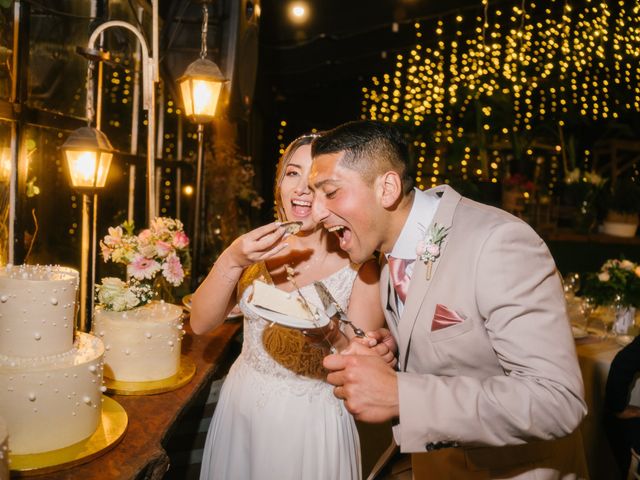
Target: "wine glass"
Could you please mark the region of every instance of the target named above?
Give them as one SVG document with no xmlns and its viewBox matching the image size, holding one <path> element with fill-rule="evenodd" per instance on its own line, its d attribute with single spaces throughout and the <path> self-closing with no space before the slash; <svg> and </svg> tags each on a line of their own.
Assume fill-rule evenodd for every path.
<svg viewBox="0 0 640 480">
<path fill-rule="evenodd" d="M 580 302 L 579 309 L 582 316 L 582 326 L 586 332 L 587 327 L 588 328 L 591 315 L 594 313 L 596 307 L 595 303 L 593 299 L 589 297 L 583 297 Z"/>
<path fill-rule="evenodd" d="M 573 298 L 578 291 L 580 287 L 580 275 L 575 272 L 571 272 L 566 274 L 563 278 L 563 287 L 565 295 L 567 299 Z"/>
<path fill-rule="evenodd" d="M 609 306 L 606 310 L 601 317 L 601 319 L 603 326 L 603 332 L 601 338 L 606 339 L 612 336 L 615 336 L 616 334 L 613 328 L 615 322 L 616 316 L 616 306 Z"/>
</svg>

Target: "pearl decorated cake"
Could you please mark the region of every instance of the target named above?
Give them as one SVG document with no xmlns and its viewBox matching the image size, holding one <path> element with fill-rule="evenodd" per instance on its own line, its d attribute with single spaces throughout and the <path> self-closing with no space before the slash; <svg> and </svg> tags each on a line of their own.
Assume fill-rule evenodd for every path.
<svg viewBox="0 0 640 480">
<path fill-rule="evenodd" d="M 124 311 L 110 311 L 97 306 L 95 313 L 93 327 L 94 334 L 101 338 L 105 345 L 105 377 L 118 381 L 131 382 L 144 382 L 162 380 L 177 374 L 180 366 L 181 341 L 184 334 L 182 319 L 182 307 L 167 303 L 154 301 L 145 305 Z"/>
<path fill-rule="evenodd" d="M 98 338 L 85 333 L 74 333 L 75 307 L 79 273 L 65 267 L 24 265 L 6 267 L 0 270 L 0 386 L 0 411 L 6 420 L 12 454 L 19 455 L 39 453 L 59 449 L 81 441 L 93 434 L 101 418 L 101 398 L 104 346 Z"/>
</svg>

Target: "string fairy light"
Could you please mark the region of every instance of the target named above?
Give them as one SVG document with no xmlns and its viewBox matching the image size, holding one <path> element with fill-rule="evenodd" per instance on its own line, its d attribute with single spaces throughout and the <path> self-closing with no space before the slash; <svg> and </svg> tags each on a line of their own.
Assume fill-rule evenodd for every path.
<svg viewBox="0 0 640 480">
<path fill-rule="evenodd" d="M 503 2 L 491 7 L 488 0 L 482 0 L 479 14 L 451 12 L 435 21 L 414 23 L 415 43 L 405 54 L 399 54 L 393 72 L 375 76 L 362 91 L 361 117 L 403 123 L 414 129 L 416 141 L 414 147 L 418 160 L 417 184 L 422 188 L 445 181 L 453 174 L 465 179 L 478 178 L 497 182 L 501 174 L 508 173 L 507 147 L 516 148 L 517 139 L 525 136 L 532 137 L 542 128 L 566 128 L 565 120 L 577 117 L 589 122 L 618 118 L 626 112 L 640 112 L 640 2 L 592 0 L 576 4 L 569 0 L 550 0 L 544 4 L 529 0 L 516 0 L 510 7 Z M 563 171 L 554 147 L 535 145 L 529 152 L 521 151 L 538 165 L 544 163 L 550 174 L 546 187 L 552 190 Z M 456 164 L 443 161 L 458 143 L 466 144 Z M 545 160 L 540 160 L 543 149 Z"/>
</svg>

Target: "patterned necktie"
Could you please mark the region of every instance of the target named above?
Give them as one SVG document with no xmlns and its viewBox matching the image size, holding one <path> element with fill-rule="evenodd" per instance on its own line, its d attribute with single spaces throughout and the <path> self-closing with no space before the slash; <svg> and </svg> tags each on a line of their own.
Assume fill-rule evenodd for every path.
<svg viewBox="0 0 640 480">
<path fill-rule="evenodd" d="M 406 272 L 406 268 L 410 264 L 415 260 L 410 260 L 389 256 L 388 261 L 390 269 L 390 275 L 393 286 L 399 298 L 404 305 L 408 291 L 411 278 Z"/>
</svg>

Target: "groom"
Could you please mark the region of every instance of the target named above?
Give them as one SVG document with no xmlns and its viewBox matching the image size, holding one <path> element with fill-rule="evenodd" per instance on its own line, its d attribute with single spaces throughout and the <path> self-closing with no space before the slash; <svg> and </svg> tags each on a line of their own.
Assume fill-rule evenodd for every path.
<svg viewBox="0 0 640 480">
<path fill-rule="evenodd" d="M 327 356 L 324 363 L 335 392 L 357 419 L 367 422 L 395 421 L 394 437 L 402 452 L 411 452 L 414 478 L 486 479 L 490 478 L 547 479 L 587 478 L 580 434 L 577 428 L 586 412 L 582 383 L 558 274 L 546 245 L 528 225 L 504 211 L 463 198 L 446 184 L 424 192 L 414 188 L 408 169 L 408 145 L 392 125 L 368 121 L 350 122 L 325 133 L 312 144 L 313 165 L 309 180 L 315 191 L 313 217 L 339 236 L 340 244 L 354 262 L 361 263 L 377 251 L 382 253 L 381 299 L 389 328 L 398 349 L 398 366 L 395 371 L 379 357 L 365 354 L 363 346 L 353 345 L 349 354 Z"/>
</svg>

